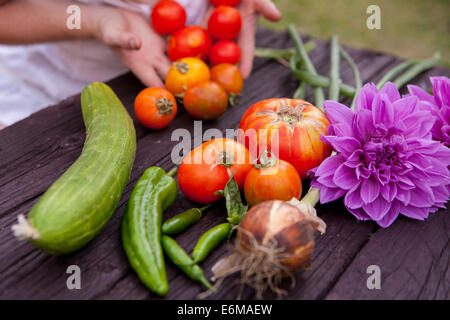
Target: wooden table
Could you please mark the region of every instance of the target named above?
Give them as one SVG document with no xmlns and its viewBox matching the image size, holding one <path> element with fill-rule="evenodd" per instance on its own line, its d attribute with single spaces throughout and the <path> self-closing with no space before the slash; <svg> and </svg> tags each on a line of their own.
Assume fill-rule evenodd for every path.
<svg viewBox="0 0 450 320">
<path fill-rule="evenodd" d="M 137 136 L 137 154 L 131 177 L 115 213 L 103 231 L 81 251 L 61 257 L 48 256 L 26 242 L 19 242 L 14 238 L 10 229 L 19 214 L 27 214 L 46 189 L 76 160 L 82 149 L 85 133 L 80 110 L 80 97 L 76 95 L 34 114 L 26 119 L 0 131 L 0 299 L 152 299 L 156 297 L 142 285 L 128 263 L 120 242 L 120 224 L 126 202 L 136 181 L 148 166 L 160 166 L 167 170 L 173 167 L 169 153 L 178 141 L 171 141 L 171 132 L 177 128 L 185 128 L 190 131 L 194 140 L 193 119 L 182 109 L 168 129 L 150 132 L 135 121 Z M 297 274 L 295 287 L 289 291 L 288 299 L 450 299 L 449 245 L 450 221 L 447 210 L 442 210 L 423 222 L 401 217 L 389 228 L 383 229 L 371 222 L 358 222 L 343 206 L 341 200 L 318 208 L 318 212 L 328 225 L 326 235 L 316 237 L 316 247 L 312 259 L 312 268 Z M 228 110 L 219 120 L 203 123 L 203 129 L 216 128 L 224 132 L 226 128 L 236 128 L 243 113 L 254 102 L 267 98 L 292 96 L 298 83 L 283 65 L 264 59 L 256 59 L 252 76 L 246 83 L 238 105 Z M 399 58 L 375 52 L 348 48 L 362 72 L 362 81 L 377 81 L 387 69 L 400 62 Z M 191 250 L 200 234 L 224 220 L 225 213 L 223 204 L 216 204 L 199 223 L 177 238 L 186 250 Z M 167 270 L 171 290 L 165 299 L 192 299 L 203 290 L 200 285 L 195 284 L 168 263 Z M 108 82 L 134 118 L 133 100 L 143 86 L 131 73 Z M 286 33 L 258 30 L 256 45 L 266 47 L 285 47 L 293 46 Z M 320 74 L 327 74 L 329 65 L 329 48 L 327 43 L 317 40 L 317 47 L 311 57 Z M 66 282 L 69 275 L 66 271 L 69 265 L 78 265 L 81 269 L 81 290 L 67 290 Z M 378 265 L 381 270 L 381 290 L 369 290 L 366 285 L 369 265 Z M 229 252 L 232 244 L 228 243 L 216 250 L 202 265 L 209 278 L 212 264 Z M 225 282 L 213 299 L 235 299 L 238 289 L 233 280 Z M 177 201 L 163 216 L 168 218 L 195 205 L 180 193 Z M 414 83 L 429 87 L 428 77 L 432 75 L 450 75 L 449 70 L 437 68 L 415 78 Z M 342 78 L 347 83 L 353 84 L 353 77 L 349 68 L 342 63 Z M 252 290 L 245 290 L 243 298 L 253 298 Z M 283 287 L 289 288 L 288 280 Z"/>
</svg>

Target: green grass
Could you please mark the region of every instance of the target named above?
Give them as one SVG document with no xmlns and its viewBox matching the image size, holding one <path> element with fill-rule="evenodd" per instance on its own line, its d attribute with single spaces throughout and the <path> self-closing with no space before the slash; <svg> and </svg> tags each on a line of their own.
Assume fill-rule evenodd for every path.
<svg viewBox="0 0 450 320">
<path fill-rule="evenodd" d="M 289 23 L 295 23 L 299 32 L 303 34 L 307 34 L 328 40 L 333 34 L 337 34 L 341 43 L 356 47 L 366 48 L 393 54 L 405 58 L 415 59 L 420 58 L 429 58 L 438 50 L 446 64 L 450 63 L 450 0 L 393 0 L 375 1 L 357 0 L 273 0 L 282 13 L 284 18 L 278 23 L 271 23 L 260 19 L 263 26 L 280 30 L 285 29 Z M 369 30 L 366 26 L 367 17 L 366 10 L 370 4 L 376 4 L 380 6 L 381 12 L 381 30 Z"/>
</svg>

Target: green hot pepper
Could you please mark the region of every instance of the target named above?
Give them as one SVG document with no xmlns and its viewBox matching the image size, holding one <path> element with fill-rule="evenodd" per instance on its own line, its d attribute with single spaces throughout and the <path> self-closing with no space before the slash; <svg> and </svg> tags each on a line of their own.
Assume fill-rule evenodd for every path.
<svg viewBox="0 0 450 320">
<path fill-rule="evenodd" d="M 210 207 L 210 205 L 200 208 L 194 208 L 190 209 L 171 218 L 165 221 L 162 225 L 162 233 L 166 235 L 173 236 L 178 234 L 182 232 L 192 225 L 200 220 L 204 211 Z"/>
<path fill-rule="evenodd" d="M 168 291 L 168 283 L 161 244 L 161 232 L 162 212 L 168 208 L 176 199 L 177 195 L 177 188 L 175 180 L 171 176 L 175 174 L 176 168 L 167 173 L 162 169 L 158 167 L 150 167 L 144 173 L 137 183 L 132 192 L 127 205 L 123 219 L 122 226 L 122 240 L 125 251 L 132 267 L 136 272 L 142 282 L 152 291 L 159 295 L 165 295 Z"/>
<path fill-rule="evenodd" d="M 195 281 L 203 284 L 208 289 L 212 287 L 205 277 L 201 268 L 196 264 L 193 261 L 185 251 L 183 248 L 181 248 L 175 240 L 169 236 L 163 235 L 162 238 L 162 244 L 164 251 L 170 260 L 183 272 L 190 278 Z"/>
<path fill-rule="evenodd" d="M 192 253 L 192 256 L 194 263 L 199 263 L 205 260 L 209 254 L 211 252 L 226 239 L 230 232 L 231 228 L 231 223 L 224 223 L 216 226 L 212 228 L 202 235 L 199 239 Z"/>
</svg>

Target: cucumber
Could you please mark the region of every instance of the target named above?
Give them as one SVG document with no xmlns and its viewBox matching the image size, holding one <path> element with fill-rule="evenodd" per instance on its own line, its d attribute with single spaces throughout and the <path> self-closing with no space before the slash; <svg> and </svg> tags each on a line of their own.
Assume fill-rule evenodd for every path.
<svg viewBox="0 0 450 320">
<path fill-rule="evenodd" d="M 28 239 L 38 248 L 49 254 L 59 255 L 69 253 L 77 250 L 84 246 L 100 232 L 115 211 L 123 190 L 129 179 L 136 152 L 136 135 L 132 119 L 116 95 L 106 84 L 95 82 L 84 88 L 81 94 L 81 104 L 83 117 L 86 129 L 86 140 L 81 154 L 78 158 L 57 181 L 53 183 L 31 210 L 27 221 L 23 216 L 19 216 L 19 223 L 12 228 L 17 238 Z"/>
</svg>

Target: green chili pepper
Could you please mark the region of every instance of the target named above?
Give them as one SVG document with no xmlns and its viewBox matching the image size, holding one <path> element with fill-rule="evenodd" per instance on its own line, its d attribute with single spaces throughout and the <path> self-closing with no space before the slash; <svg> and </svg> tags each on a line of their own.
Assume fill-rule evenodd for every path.
<svg viewBox="0 0 450 320">
<path fill-rule="evenodd" d="M 171 218 L 165 221 L 162 225 L 162 233 L 166 235 L 173 236 L 180 233 L 201 219 L 203 212 L 211 206 L 209 205 L 202 208 L 194 208 L 190 209 Z"/>
<path fill-rule="evenodd" d="M 192 253 L 192 256 L 194 263 L 199 263 L 205 260 L 210 253 L 219 245 L 226 239 L 230 232 L 231 228 L 231 223 L 224 223 L 216 226 L 212 228 L 202 235 L 199 239 Z"/>
<path fill-rule="evenodd" d="M 168 208 L 176 199 L 177 195 L 177 188 L 175 180 L 171 176 L 175 174 L 176 168 L 167 173 L 162 169 L 158 167 L 150 167 L 144 173 L 135 186 L 128 201 L 122 224 L 122 242 L 129 261 L 132 267 L 136 272 L 141 281 L 152 291 L 159 295 L 165 295 L 168 291 L 168 283 L 161 244 L 161 232 L 162 212 Z"/>
<path fill-rule="evenodd" d="M 212 287 L 205 277 L 201 268 L 196 264 L 193 261 L 185 251 L 178 244 L 174 239 L 168 236 L 163 235 L 161 241 L 164 251 L 169 259 L 183 272 L 190 278 L 195 281 L 203 284 L 205 287 L 210 288 Z"/>
</svg>

